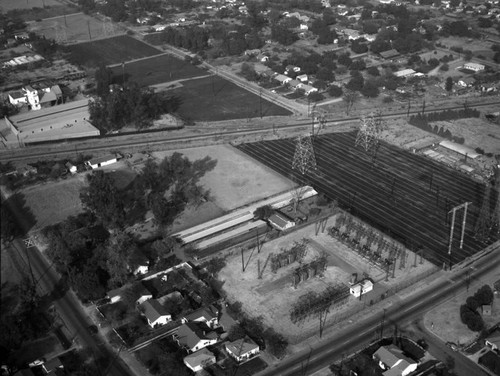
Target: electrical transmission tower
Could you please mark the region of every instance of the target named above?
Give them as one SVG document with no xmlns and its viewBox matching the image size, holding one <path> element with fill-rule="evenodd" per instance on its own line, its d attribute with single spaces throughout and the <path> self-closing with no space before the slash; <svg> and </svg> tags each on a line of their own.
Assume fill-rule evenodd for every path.
<svg viewBox="0 0 500 376">
<path fill-rule="evenodd" d="M 377 116 L 372 113 L 367 116 L 363 116 L 361 119 L 361 124 L 356 137 L 355 144 L 356 147 L 359 146 L 363 147 L 367 152 L 376 150 L 379 142 L 380 136 L 383 126 L 382 119 L 379 113 Z"/>
<path fill-rule="evenodd" d="M 297 138 L 295 151 L 292 164 L 292 169 L 297 170 L 303 175 L 311 169 L 317 169 L 315 154 L 310 136 L 298 136 Z"/>
<path fill-rule="evenodd" d="M 500 232 L 500 170 L 495 166 L 488 176 L 488 181 L 486 184 L 481 207 L 474 231 L 475 231 L 475 238 L 480 241 L 487 241 L 490 236 L 495 232 Z M 491 212 L 492 199 L 495 206 Z"/>
<path fill-rule="evenodd" d="M 490 199 L 491 187 L 489 181 L 485 186 L 485 188 L 481 208 L 475 225 L 474 232 L 475 233 L 474 237 L 478 240 L 483 242 L 488 239 L 491 227 L 490 219 L 490 208 L 491 204 Z"/>
</svg>

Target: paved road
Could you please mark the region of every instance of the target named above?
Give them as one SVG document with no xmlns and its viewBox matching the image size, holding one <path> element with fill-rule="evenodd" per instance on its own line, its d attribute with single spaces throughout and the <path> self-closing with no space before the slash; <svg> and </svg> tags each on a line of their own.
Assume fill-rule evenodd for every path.
<svg viewBox="0 0 500 376">
<path fill-rule="evenodd" d="M 102 339 L 98 336 L 93 336 L 87 328 L 92 324 L 82 309 L 75 295 L 70 291 L 66 291 L 63 296 L 55 301 L 54 305 L 60 317 L 70 332 L 73 337 L 75 337 L 80 345 L 90 348 L 94 353 L 109 359 L 110 363 L 108 370 L 101 370 L 103 375 L 124 376 L 133 375 L 123 361 L 109 350 Z M 38 292 L 42 295 L 51 293 L 56 289 L 61 290 L 60 278 L 52 266 L 49 265 L 38 249 L 35 247 L 26 248 L 23 240 L 15 239 L 12 244 L 23 258 L 30 264 L 35 279 L 39 280 L 38 285 Z"/>
<path fill-rule="evenodd" d="M 381 333 L 381 322 L 384 317 L 385 335 L 390 335 L 395 324 L 400 326 L 419 318 L 427 311 L 443 302 L 447 298 L 466 288 L 466 278 L 467 268 L 461 269 L 457 267 L 454 273 L 448 274 L 417 294 L 405 300 L 394 303 L 383 312 L 379 312 L 366 320 L 351 325 L 340 331 L 335 335 L 294 355 L 278 364 L 269 368 L 258 374 L 259 376 L 296 375 L 309 375 L 341 359 L 343 355 L 350 354 L 363 348 L 366 344 L 379 337 Z M 489 247 L 492 251 L 487 254 L 476 262 L 471 277 L 475 278 L 492 271 L 500 266 L 500 240 L 493 245 Z"/>
</svg>

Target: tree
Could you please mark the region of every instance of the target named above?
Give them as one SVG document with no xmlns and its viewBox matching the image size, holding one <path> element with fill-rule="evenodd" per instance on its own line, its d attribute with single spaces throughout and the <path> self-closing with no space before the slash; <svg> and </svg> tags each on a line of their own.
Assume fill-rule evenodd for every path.
<svg viewBox="0 0 500 376">
<path fill-rule="evenodd" d="M 243 77 L 249 81 L 256 81 L 258 78 L 258 76 L 254 68 L 251 64 L 245 63 L 243 63 L 241 67 L 241 72 L 240 72 Z"/>
<path fill-rule="evenodd" d="M 269 205 L 265 205 L 260 207 L 259 207 L 255 210 L 253 214 L 256 219 L 266 220 L 275 213 L 274 209 Z"/>
<path fill-rule="evenodd" d="M 362 75 L 359 71 L 351 71 L 351 75 L 352 77 L 348 83 L 347 82 L 346 88 L 353 91 L 359 91 L 363 88 L 364 84 L 364 79 Z"/>
<path fill-rule="evenodd" d="M 279 359 L 283 358 L 285 356 L 287 347 L 288 347 L 288 342 L 284 336 L 279 333 L 275 332 L 273 328 L 269 328 L 264 332 L 264 336 L 266 341 L 266 347 L 272 355 Z"/>
<path fill-rule="evenodd" d="M 102 63 L 98 68 L 95 73 L 96 87 L 96 94 L 101 97 L 105 97 L 110 91 L 109 86 L 112 82 L 112 71 L 104 65 Z"/>
<path fill-rule="evenodd" d="M 228 332 L 228 339 L 232 342 L 239 339 L 245 338 L 246 334 L 245 330 L 239 325 L 237 324 L 231 326 Z"/>
<path fill-rule="evenodd" d="M 334 85 L 331 85 L 328 89 L 328 94 L 333 97 L 338 97 L 342 96 L 343 92 L 342 88 L 338 86 Z"/>
<path fill-rule="evenodd" d="M 374 98 L 378 96 L 379 94 L 379 90 L 377 84 L 372 80 L 368 80 L 370 81 L 366 81 L 361 91 L 362 94 L 366 97 Z"/>
<path fill-rule="evenodd" d="M 15 237 L 21 234 L 21 231 L 17 223 L 16 219 L 11 210 L 9 205 L 3 202 L 0 208 L 0 233 L 2 240 L 10 241 Z"/>
<path fill-rule="evenodd" d="M 87 175 L 88 187 L 82 189 L 80 196 L 81 201 L 84 208 L 97 216 L 103 223 L 112 227 L 122 227 L 125 221 L 125 212 L 123 203 L 112 179 L 102 171 L 96 171 L 89 175 Z"/>
<path fill-rule="evenodd" d="M 454 83 L 453 82 L 453 78 L 449 76 L 446 80 L 445 83 L 445 90 L 449 92 L 451 92 L 453 88 Z"/>
<path fill-rule="evenodd" d="M 371 75 L 376 77 L 380 76 L 380 73 L 377 67 L 375 66 L 371 66 L 366 69 L 366 72 Z"/>
<path fill-rule="evenodd" d="M 350 111 L 354 105 L 354 103 L 358 100 L 359 96 L 357 92 L 352 90 L 348 88 L 346 88 L 343 92 L 343 99 L 346 104 L 346 115 L 349 115 Z"/>
</svg>

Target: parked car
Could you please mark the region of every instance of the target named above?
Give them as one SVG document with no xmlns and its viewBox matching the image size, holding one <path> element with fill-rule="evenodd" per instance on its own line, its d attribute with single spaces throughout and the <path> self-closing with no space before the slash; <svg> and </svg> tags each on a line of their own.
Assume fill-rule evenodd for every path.
<svg viewBox="0 0 500 376">
<path fill-rule="evenodd" d="M 459 349 L 458 345 L 452 342 L 446 342 L 446 346 L 450 347 L 453 351 L 459 351 Z"/>
</svg>

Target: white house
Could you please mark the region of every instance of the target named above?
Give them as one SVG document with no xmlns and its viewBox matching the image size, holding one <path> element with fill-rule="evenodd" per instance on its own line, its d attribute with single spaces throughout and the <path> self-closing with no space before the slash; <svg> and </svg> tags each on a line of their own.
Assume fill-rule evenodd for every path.
<svg viewBox="0 0 500 376">
<path fill-rule="evenodd" d="M 16 106 L 22 104 L 27 104 L 27 99 L 24 93 L 20 91 L 14 91 L 8 93 L 9 101 L 12 105 Z"/>
<path fill-rule="evenodd" d="M 139 305 L 139 310 L 143 313 L 147 320 L 149 325 L 153 328 L 164 325 L 171 321 L 172 319 L 171 315 L 167 313 L 165 309 L 156 299 L 150 299 Z"/>
<path fill-rule="evenodd" d="M 303 83 L 308 82 L 308 75 L 306 74 L 301 74 L 296 77 L 297 80 Z"/>
<path fill-rule="evenodd" d="M 499 352 L 500 352 L 500 329 L 497 329 L 497 330 L 488 336 L 485 340 L 485 344 L 493 350 Z"/>
<path fill-rule="evenodd" d="M 353 285 L 350 288 L 350 294 L 356 297 L 360 297 L 363 294 L 365 294 L 373 290 L 373 282 L 369 279 L 365 279 Z"/>
<path fill-rule="evenodd" d="M 136 301 L 136 305 L 140 305 L 144 303 L 146 301 L 153 298 L 153 297 L 152 293 L 141 284 L 141 287 L 137 292 L 136 298 L 137 297 Z"/>
<path fill-rule="evenodd" d="M 290 82 L 292 79 L 293 78 L 280 74 L 278 74 L 272 78 L 277 81 L 282 85 L 283 85 Z"/>
<path fill-rule="evenodd" d="M 155 32 L 163 31 L 164 30 L 167 28 L 167 25 L 157 24 L 159 25 L 155 25 L 152 27 Z"/>
<path fill-rule="evenodd" d="M 37 90 L 32 87 L 28 85 L 22 89 L 24 92 L 27 99 L 28 104 L 30 105 L 32 110 L 40 110 L 41 108 L 38 92 Z"/>
<path fill-rule="evenodd" d="M 283 214 L 281 213 L 276 213 L 274 214 L 268 218 L 270 225 L 277 229 L 277 230 L 282 231 L 286 230 L 295 226 L 295 222 L 290 219 Z"/>
<path fill-rule="evenodd" d="M 314 92 L 318 92 L 318 89 L 312 86 L 306 84 L 302 84 L 300 87 L 305 93 L 305 95 L 309 95 Z"/>
<path fill-rule="evenodd" d="M 471 70 L 475 72 L 481 71 L 485 69 L 485 66 L 481 64 L 470 62 L 463 64 L 463 68 L 466 69 Z"/>
<path fill-rule="evenodd" d="M 468 77 L 464 77 L 460 78 L 457 82 L 458 85 L 465 88 L 473 86 L 476 80 L 473 77 L 469 76 Z"/>
<path fill-rule="evenodd" d="M 134 275 L 143 275 L 149 272 L 149 260 L 141 251 L 137 250 L 129 257 L 128 263 L 129 269 Z"/>
<path fill-rule="evenodd" d="M 117 162 L 117 157 L 114 155 L 109 155 L 101 157 L 92 159 L 84 163 L 89 166 L 93 169 L 95 169 L 112 164 Z"/>
<path fill-rule="evenodd" d="M 214 332 L 207 331 L 208 328 L 204 325 L 199 323 L 193 322 L 189 322 L 182 325 L 178 328 L 177 333 L 173 335 L 174 340 L 178 343 L 178 345 L 185 349 L 189 352 L 192 353 L 218 342 L 218 335 Z"/>
<path fill-rule="evenodd" d="M 232 357 L 239 363 L 246 361 L 254 357 L 259 354 L 260 350 L 259 346 L 252 341 L 252 340 L 248 338 L 243 338 L 245 339 L 240 339 L 229 343 L 225 345 L 226 350 L 231 357 Z"/>
<path fill-rule="evenodd" d="M 405 376 L 416 370 L 418 364 L 412 360 L 403 355 L 402 350 L 392 344 L 388 346 L 383 346 L 378 349 L 373 355 L 373 360 L 378 361 L 380 368 L 384 369 L 383 376 Z"/>
<path fill-rule="evenodd" d="M 213 364 L 216 362 L 216 358 L 214 354 L 205 348 L 195 352 L 187 356 L 183 360 L 185 365 L 194 372 L 198 372 L 204 369 L 204 368 Z"/>
<path fill-rule="evenodd" d="M 65 368 L 61 361 L 58 357 L 57 357 L 45 362 L 42 364 L 42 368 L 43 372 L 47 375 L 56 375 L 57 370 L 61 370 Z"/>
<path fill-rule="evenodd" d="M 212 329 L 218 326 L 218 317 L 219 313 L 217 309 L 212 305 L 207 306 L 209 307 L 203 307 L 185 316 L 180 320 L 184 324 L 188 322 L 199 322 L 203 323 Z"/>
</svg>

